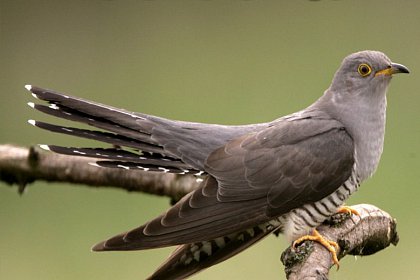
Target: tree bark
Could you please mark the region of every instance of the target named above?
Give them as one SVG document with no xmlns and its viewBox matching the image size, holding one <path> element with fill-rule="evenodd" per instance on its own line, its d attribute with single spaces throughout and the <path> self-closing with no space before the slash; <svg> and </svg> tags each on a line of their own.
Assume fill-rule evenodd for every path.
<svg viewBox="0 0 420 280">
<path fill-rule="evenodd" d="M 51 182 L 65 182 L 78 184 L 82 184 L 93 187 L 114 187 L 128 191 L 141 192 L 164 196 L 168 196 L 176 200 L 198 187 L 199 183 L 196 177 L 189 175 L 181 175 L 153 172 L 147 172 L 139 170 L 128 170 L 113 168 L 103 168 L 91 165 L 88 163 L 94 163 L 95 159 L 91 158 L 63 155 L 45 151 L 36 146 L 28 148 L 11 145 L 0 145 L 0 180 L 12 185 L 13 184 L 18 184 L 20 194 L 28 184 L 40 180 Z"/>
<path fill-rule="evenodd" d="M 82 157 L 68 156 L 47 152 L 37 147 L 26 148 L 13 145 L 0 145 L 0 180 L 12 185 L 17 183 L 19 193 L 22 193 L 27 185 L 41 179 L 50 182 L 65 182 L 86 185 L 92 187 L 113 187 L 129 191 L 149 193 L 169 197 L 176 201 L 199 186 L 199 181 L 196 177 L 189 175 L 180 175 L 119 169 L 104 168 L 88 165 L 96 159 Z M 387 247 L 391 244 L 395 245 L 399 242 L 396 227 L 396 221 L 387 213 L 372 205 L 362 204 L 351 207 L 358 211 L 360 216 L 344 214 L 335 215 L 325 223 L 317 228 L 321 235 L 339 244 L 338 258 L 340 259 L 347 255 L 370 255 Z M 328 279 L 328 273 L 333 264 L 330 252 L 317 242 L 307 241 L 298 246 L 294 249 L 290 247 L 283 252 L 281 260 L 285 266 L 286 275 L 288 280 L 305 279 Z"/>
<path fill-rule="evenodd" d="M 347 255 L 355 255 L 364 256 L 373 254 L 389 246 L 390 244 L 397 245 L 399 238 L 396 229 L 396 220 L 392 218 L 389 214 L 373 205 L 365 204 L 358 204 L 350 207 L 358 211 L 361 216 L 345 214 L 337 214 L 333 216 L 325 223 L 317 228 L 320 234 L 329 240 L 337 242 L 340 248 L 337 255 L 339 259 Z M 281 260 L 285 266 L 285 272 L 288 280 L 312 279 L 315 280 L 328 279 L 329 270 L 334 266 L 330 252 L 319 243 L 310 241 L 306 241 L 295 249 L 290 247 L 282 253 Z"/>
</svg>

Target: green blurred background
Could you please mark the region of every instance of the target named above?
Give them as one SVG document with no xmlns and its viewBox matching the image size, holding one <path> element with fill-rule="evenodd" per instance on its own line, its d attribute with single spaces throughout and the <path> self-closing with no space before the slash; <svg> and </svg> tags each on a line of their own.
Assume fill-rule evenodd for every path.
<svg viewBox="0 0 420 280">
<path fill-rule="evenodd" d="M 34 99 L 22 88 L 28 83 L 50 88 L 120 107 L 175 119 L 226 124 L 241 124 L 267 121 L 303 108 L 319 97 L 328 86 L 343 57 L 352 52 L 367 49 L 383 50 L 390 58 L 409 67 L 413 73 L 394 77 L 388 96 L 388 117 L 385 149 L 378 172 L 350 199 L 349 204 L 372 203 L 391 213 L 398 221 L 400 243 L 370 257 L 358 258 L 348 257 L 341 261 L 340 272 L 332 272 L 332 279 L 418 279 L 419 249 L 419 140 L 419 104 L 420 32 L 420 1 L 185 1 L 26 1 L 0 0 L 0 143 L 13 143 L 27 146 L 39 143 L 77 145 L 83 143 L 78 139 L 52 134 L 33 128 L 26 123 L 27 119 L 47 119 L 25 105 Z M 135 252 L 91 253 L 91 245 L 111 235 L 133 228 L 168 208 L 169 199 L 117 190 L 35 182 L 20 198 L 16 188 L 0 183 L 0 279 L 142 279 L 151 273 L 170 252 L 172 248 Z M 284 273 L 278 257 L 288 244 L 283 238 L 270 237 L 236 257 L 197 275 L 194 279 L 284 279 Z"/>
</svg>

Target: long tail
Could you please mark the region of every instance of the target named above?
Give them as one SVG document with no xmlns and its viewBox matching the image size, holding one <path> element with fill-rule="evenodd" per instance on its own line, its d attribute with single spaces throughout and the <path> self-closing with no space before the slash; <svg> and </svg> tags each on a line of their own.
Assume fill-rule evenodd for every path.
<svg viewBox="0 0 420 280">
<path fill-rule="evenodd" d="M 98 165 L 109 167 L 179 173 L 179 174 L 194 173 L 203 174 L 205 160 L 212 151 L 221 146 L 231 139 L 255 129 L 256 125 L 232 126 L 176 121 L 136 112 L 132 112 L 46 89 L 29 85 L 25 88 L 36 98 L 48 102 L 49 106 L 30 102 L 27 104 L 40 112 L 60 118 L 85 124 L 92 126 L 101 130 L 92 130 L 56 125 L 30 119 L 29 123 L 37 127 L 50 131 L 99 141 L 111 144 L 118 147 L 126 147 L 131 149 L 130 153 L 119 148 L 117 149 L 68 148 L 56 146 L 43 146 L 53 151 L 69 155 L 85 156 L 103 159 L 108 161 L 99 161 Z M 261 124 L 262 128 L 268 124 Z"/>
<path fill-rule="evenodd" d="M 272 221 L 249 229 L 244 231 L 207 241 L 194 243 L 190 244 L 180 245 L 168 258 L 147 280 L 166 280 L 184 279 L 202 270 L 224 261 L 241 252 L 262 239 L 279 227 L 279 223 Z"/>
</svg>

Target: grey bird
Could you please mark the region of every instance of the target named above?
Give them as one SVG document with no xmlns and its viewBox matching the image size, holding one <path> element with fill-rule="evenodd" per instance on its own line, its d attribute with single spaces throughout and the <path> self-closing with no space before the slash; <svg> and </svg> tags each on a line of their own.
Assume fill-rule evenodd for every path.
<svg viewBox="0 0 420 280">
<path fill-rule="evenodd" d="M 330 86 L 317 101 L 305 109 L 267 123 L 233 126 L 176 121 L 150 115 L 123 110 L 33 86 L 25 86 L 36 98 L 49 102 L 49 106 L 40 104 L 28 103 L 31 107 L 50 115 L 90 125 L 102 130 L 91 130 L 61 126 L 30 120 L 31 125 L 51 131 L 102 141 L 115 146 L 108 148 L 78 148 L 49 145 L 43 147 L 55 152 L 70 155 L 93 157 L 98 166 L 185 174 L 189 173 L 204 176 L 200 187 L 188 194 L 163 214 L 139 227 L 115 236 L 94 246 L 93 251 L 139 250 L 179 245 L 164 263 L 148 279 L 182 279 L 227 259 L 242 251 L 274 231 L 282 232 L 289 241 L 315 239 L 328 247 L 337 263 L 335 244 L 325 239 L 316 232 L 316 227 L 340 209 L 346 199 L 357 190 L 360 184 L 375 172 L 383 150 L 386 107 L 386 91 L 393 74 L 410 72 L 405 66 L 392 62 L 384 53 L 376 51 L 362 51 L 347 56 L 336 73 Z"/>
</svg>

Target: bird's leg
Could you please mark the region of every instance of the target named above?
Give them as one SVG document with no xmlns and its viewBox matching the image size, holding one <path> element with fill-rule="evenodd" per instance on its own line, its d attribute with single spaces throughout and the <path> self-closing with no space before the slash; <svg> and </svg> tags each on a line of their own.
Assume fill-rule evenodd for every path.
<svg viewBox="0 0 420 280">
<path fill-rule="evenodd" d="M 312 233 L 312 235 L 306 235 L 301 237 L 293 242 L 292 247 L 296 249 L 296 246 L 304 241 L 308 240 L 315 241 L 321 244 L 322 245 L 331 253 L 334 264 L 336 264 L 337 268 L 338 271 L 339 267 L 339 262 L 337 256 L 337 252 L 339 248 L 339 245 L 335 242 L 324 238 L 315 228 Z"/>
<path fill-rule="evenodd" d="M 294 241 L 292 247 L 296 249 L 296 246 L 304 241 L 308 240 L 315 241 L 321 244 L 322 245 L 331 253 L 334 264 L 336 264 L 337 268 L 338 271 L 339 267 L 339 263 L 337 255 L 337 252 L 339 248 L 339 246 L 336 242 L 329 240 L 325 238 L 315 229 L 314 229 L 311 235 L 305 235 Z M 354 214 L 355 215 L 360 216 L 360 213 L 356 210 L 348 206 L 341 206 L 337 211 L 337 213 L 346 213 L 350 215 Z"/>
<path fill-rule="evenodd" d="M 352 208 L 349 206 L 341 206 L 337 211 L 337 213 L 346 213 L 350 215 L 351 216 L 353 214 L 359 216 L 360 216 L 360 213 L 356 210 Z"/>
</svg>

